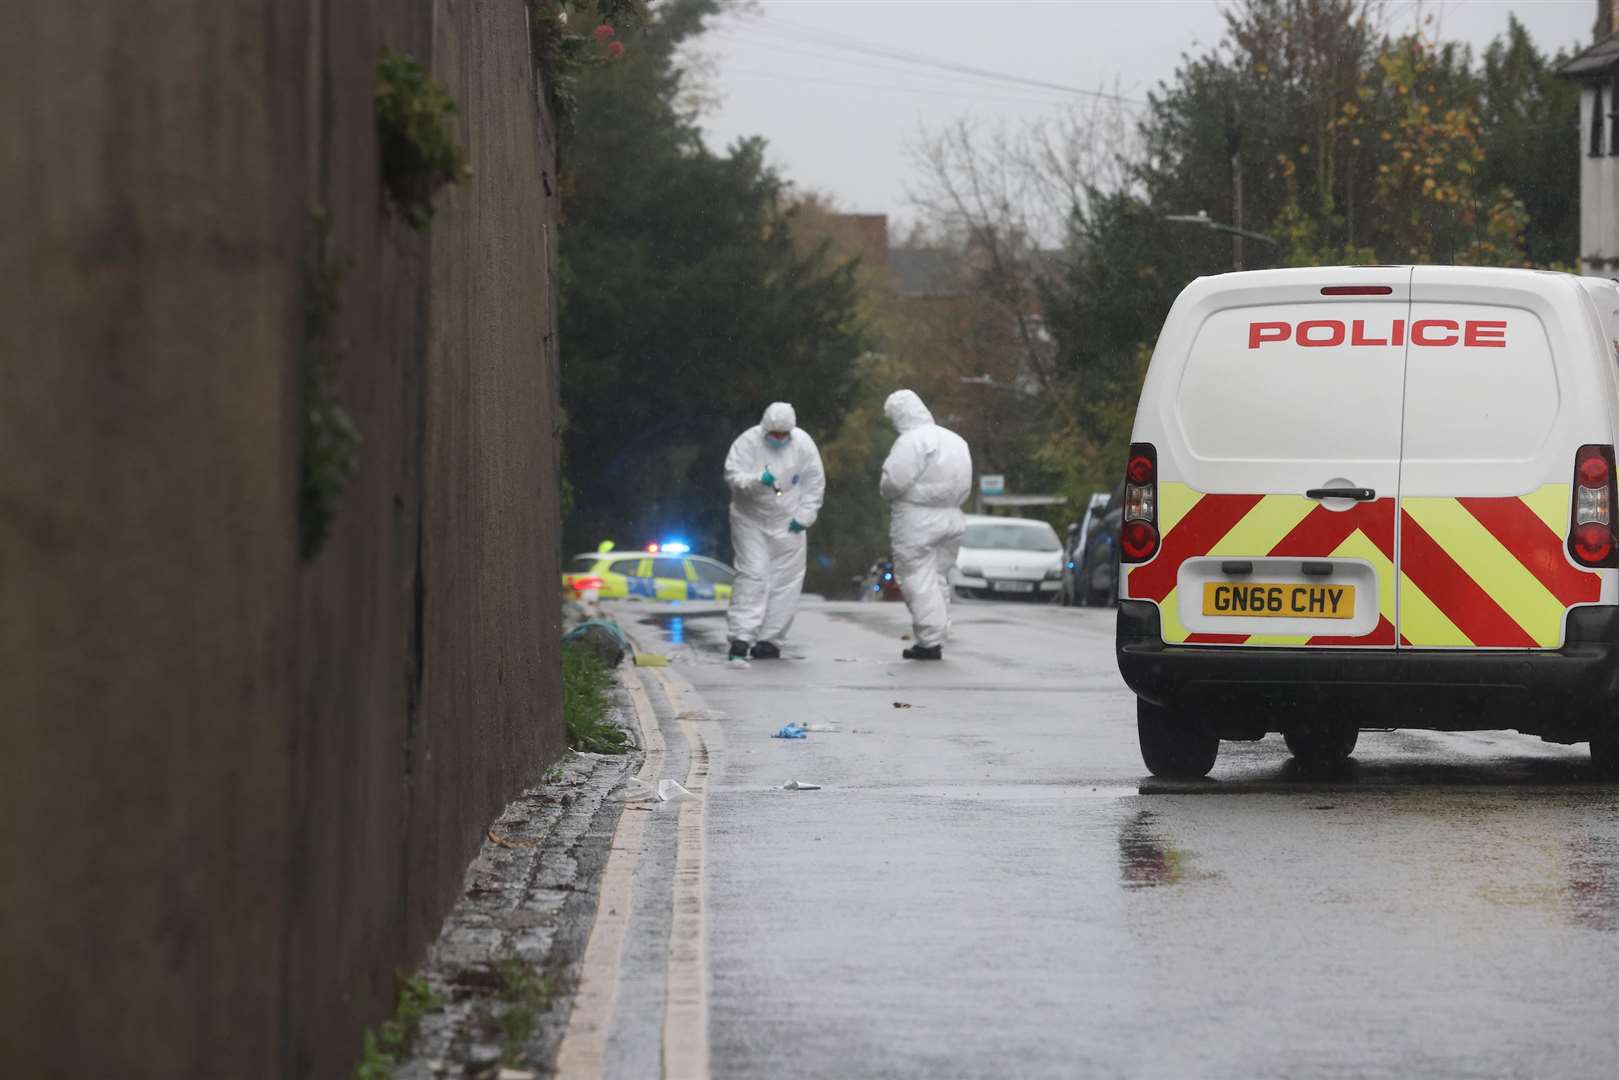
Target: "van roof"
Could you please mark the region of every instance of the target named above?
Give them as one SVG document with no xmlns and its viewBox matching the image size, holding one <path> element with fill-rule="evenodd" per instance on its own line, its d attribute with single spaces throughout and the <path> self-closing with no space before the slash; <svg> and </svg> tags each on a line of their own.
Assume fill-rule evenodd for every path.
<svg viewBox="0 0 1619 1080">
<path fill-rule="evenodd" d="M 1509 275 L 1527 278 L 1558 278 L 1573 281 L 1580 280 L 1578 276 L 1559 271 L 1541 269 L 1433 264 L 1355 264 L 1349 265 L 1274 268 L 1220 273 L 1200 276 L 1193 280 L 1237 284 L 1280 284 L 1289 279 L 1313 280 L 1327 274 L 1366 274 L 1374 272 L 1422 270 L 1427 274 L 1439 275 L 1447 278 L 1453 275 L 1462 279 L 1484 275 Z M 1357 284 L 1351 280 L 1343 284 Z"/>
</svg>

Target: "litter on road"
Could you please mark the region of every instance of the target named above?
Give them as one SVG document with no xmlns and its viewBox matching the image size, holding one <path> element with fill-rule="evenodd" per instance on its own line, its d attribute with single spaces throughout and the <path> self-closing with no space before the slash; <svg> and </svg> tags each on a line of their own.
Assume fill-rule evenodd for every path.
<svg viewBox="0 0 1619 1080">
<path fill-rule="evenodd" d="M 836 733 L 841 730 L 834 724 L 826 723 L 809 723 L 800 726 L 801 731 L 813 733 Z"/>
<path fill-rule="evenodd" d="M 656 787 L 634 776 L 627 778 L 625 786 L 617 796 L 624 801 L 639 801 L 670 802 L 691 796 L 692 793 L 677 781 L 667 778 L 659 781 Z"/>
<path fill-rule="evenodd" d="M 909 709 L 914 707 L 909 703 L 895 701 L 892 706 L 896 709 Z"/>
<path fill-rule="evenodd" d="M 692 793 L 677 781 L 670 779 L 664 779 L 659 782 L 657 790 L 657 797 L 659 801 L 670 802 L 691 797 Z"/>
<path fill-rule="evenodd" d="M 794 722 L 790 722 L 771 736 L 772 738 L 789 739 L 803 739 L 807 737 L 806 731 Z"/>
<path fill-rule="evenodd" d="M 804 783 L 797 780 L 791 780 L 782 786 L 784 790 L 800 791 L 821 790 L 821 785 Z"/>
<path fill-rule="evenodd" d="M 669 660 L 667 656 L 661 654 L 639 653 L 635 655 L 635 665 L 641 667 L 664 667 L 669 665 Z"/>
</svg>

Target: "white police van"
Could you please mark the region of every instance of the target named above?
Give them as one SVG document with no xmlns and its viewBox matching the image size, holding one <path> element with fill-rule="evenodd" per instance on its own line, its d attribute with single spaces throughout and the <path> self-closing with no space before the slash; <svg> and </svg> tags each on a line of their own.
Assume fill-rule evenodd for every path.
<svg viewBox="0 0 1619 1080">
<path fill-rule="evenodd" d="M 1559 742 L 1590 741 L 1594 762 L 1607 772 L 1619 768 L 1619 557 L 1614 530 L 1615 444 L 1619 437 L 1619 291 L 1611 282 L 1538 271 L 1432 266 L 1382 266 L 1237 272 L 1196 280 L 1176 299 L 1155 349 L 1140 398 L 1127 468 L 1117 652 L 1121 673 L 1138 698 L 1138 734 L 1145 764 L 1157 776 L 1202 776 L 1213 766 L 1221 739 L 1256 739 L 1280 731 L 1294 754 L 1317 764 L 1347 758 L 1362 727 L 1450 730 L 1517 729 Z"/>
</svg>

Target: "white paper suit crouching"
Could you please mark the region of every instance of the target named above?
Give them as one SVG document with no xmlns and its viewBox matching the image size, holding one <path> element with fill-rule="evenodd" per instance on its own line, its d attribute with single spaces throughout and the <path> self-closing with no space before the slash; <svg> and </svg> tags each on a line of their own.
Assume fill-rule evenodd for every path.
<svg viewBox="0 0 1619 1080">
<path fill-rule="evenodd" d="M 725 478 L 731 494 L 730 520 L 736 572 L 727 620 L 731 658 L 775 659 L 790 629 L 800 597 L 806 569 L 806 531 L 815 524 L 824 497 L 825 479 L 820 455 L 813 439 L 797 426 L 792 405 L 777 401 L 766 408 L 760 424 L 745 430 L 733 443 L 725 461 Z"/>
<path fill-rule="evenodd" d="M 968 445 L 959 435 L 938 425 L 917 394 L 907 388 L 892 393 L 885 402 L 884 412 L 899 434 L 882 468 L 880 493 L 891 504 L 891 542 L 895 572 L 913 621 L 914 646 L 903 651 L 906 659 L 939 659 L 948 629 L 951 591 L 948 574 L 955 564 L 966 523 L 960 507 L 971 491 L 972 463 Z"/>
</svg>

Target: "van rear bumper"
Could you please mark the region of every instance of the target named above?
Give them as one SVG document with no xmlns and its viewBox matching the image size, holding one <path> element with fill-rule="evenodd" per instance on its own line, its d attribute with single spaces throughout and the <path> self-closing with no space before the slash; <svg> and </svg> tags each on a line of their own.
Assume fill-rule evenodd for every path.
<svg viewBox="0 0 1619 1080">
<path fill-rule="evenodd" d="M 1361 726 L 1464 730 L 1511 728 L 1569 742 L 1588 739 L 1594 725 L 1609 729 L 1611 706 L 1619 700 L 1619 606 L 1578 607 L 1569 613 L 1564 647 L 1546 651 L 1369 649 L 1178 646 L 1163 643 L 1157 605 L 1142 601 L 1120 601 L 1117 626 L 1117 660 L 1126 683 L 1139 696 L 1160 705 L 1194 708 L 1219 724 L 1226 738 L 1259 737 L 1297 718 L 1297 708 L 1323 711 L 1348 710 L 1363 718 Z"/>
</svg>

